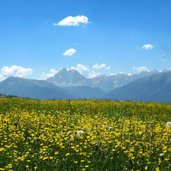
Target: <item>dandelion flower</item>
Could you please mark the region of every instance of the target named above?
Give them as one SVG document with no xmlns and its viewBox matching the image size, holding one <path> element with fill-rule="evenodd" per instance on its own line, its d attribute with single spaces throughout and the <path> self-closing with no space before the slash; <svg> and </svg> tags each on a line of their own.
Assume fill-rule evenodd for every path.
<svg viewBox="0 0 171 171">
<path fill-rule="evenodd" d="M 166 125 L 167 126 L 171 128 L 171 122 L 167 122 Z"/>
<path fill-rule="evenodd" d="M 84 131 L 83 130 L 79 130 L 78 132 L 77 130 L 77 136 L 80 137 L 84 134 Z"/>
</svg>

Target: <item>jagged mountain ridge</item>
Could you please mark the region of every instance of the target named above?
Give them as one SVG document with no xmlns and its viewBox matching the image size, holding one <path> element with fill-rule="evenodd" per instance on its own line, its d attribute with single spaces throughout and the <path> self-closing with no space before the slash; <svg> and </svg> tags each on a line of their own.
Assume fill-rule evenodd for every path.
<svg viewBox="0 0 171 171">
<path fill-rule="evenodd" d="M 68 70 L 65 68 L 62 69 L 56 74 L 52 77 L 48 78 L 49 79 L 45 80 L 57 86 L 63 87 L 76 86 L 88 86 L 90 83 L 89 79 L 86 78 L 77 71 L 75 70 Z"/>
<path fill-rule="evenodd" d="M 139 78 L 145 77 L 146 76 L 151 75 L 157 72 L 158 71 L 146 72 L 145 72 L 138 74 L 131 75 L 122 73 L 117 74 L 113 75 L 100 75 L 92 78 L 88 78 L 84 76 L 77 71 L 73 69 L 72 70 L 68 70 L 64 68 L 52 77 L 48 78 L 49 79 L 45 80 L 57 86 L 62 87 L 84 86 L 93 87 L 97 87 L 101 89 L 103 91 L 107 93 L 113 89 L 123 86 Z"/>
</svg>

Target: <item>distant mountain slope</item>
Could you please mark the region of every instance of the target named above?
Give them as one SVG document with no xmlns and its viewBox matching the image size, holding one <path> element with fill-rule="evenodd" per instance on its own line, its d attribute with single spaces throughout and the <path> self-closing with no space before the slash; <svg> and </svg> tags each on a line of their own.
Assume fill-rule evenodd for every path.
<svg viewBox="0 0 171 171">
<path fill-rule="evenodd" d="M 120 87 L 130 82 L 131 80 L 132 82 L 132 77 L 126 74 L 118 74 L 116 75 L 100 75 L 91 79 L 92 86 L 91 84 L 91 86 L 95 87 L 99 87 L 106 92 L 108 92 L 115 88 Z"/>
<path fill-rule="evenodd" d="M 0 97 L 5 97 L 7 95 L 1 94 L 0 93 Z"/>
<path fill-rule="evenodd" d="M 149 101 L 164 102 L 171 103 L 171 72 L 161 72 L 163 73 L 158 73 L 153 75 L 141 78 L 130 83 L 124 86 L 113 90 L 103 97 L 106 99 L 121 100 L 128 100 L 145 101 Z"/>
<path fill-rule="evenodd" d="M 105 94 L 104 91 L 103 92 L 100 88 L 96 88 L 85 86 L 75 86 L 71 87 L 65 87 L 64 89 L 71 93 L 72 95 L 73 93 L 75 97 L 79 99 L 87 99 L 100 98 Z"/>
<path fill-rule="evenodd" d="M 0 93 L 7 95 L 12 95 L 21 97 L 25 97 L 37 99 L 67 99 L 74 98 L 70 93 L 63 89 L 55 86 L 45 81 L 39 80 L 24 79 L 22 78 L 12 77 L 0 82 Z"/>
<path fill-rule="evenodd" d="M 91 79 L 92 83 L 92 86 L 99 87 L 103 90 L 107 92 L 108 92 L 116 88 L 121 87 L 127 84 L 140 78 L 141 78 L 151 75 L 155 73 L 157 73 L 157 71 L 151 71 L 149 72 L 144 72 L 137 74 L 132 74 L 132 75 L 121 73 L 113 75 L 102 75 L 95 77 Z"/>
</svg>

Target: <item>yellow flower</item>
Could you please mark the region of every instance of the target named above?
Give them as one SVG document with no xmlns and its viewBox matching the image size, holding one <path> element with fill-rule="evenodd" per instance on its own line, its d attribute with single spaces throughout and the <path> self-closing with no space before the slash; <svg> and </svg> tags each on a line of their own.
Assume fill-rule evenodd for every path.
<svg viewBox="0 0 171 171">
<path fill-rule="evenodd" d="M 160 168 L 158 167 L 156 167 L 155 171 L 160 171 Z"/>
<path fill-rule="evenodd" d="M 85 161 L 86 160 L 81 160 L 81 163 L 84 163 Z"/>
<path fill-rule="evenodd" d="M 65 155 L 66 157 L 70 155 L 70 153 L 66 153 Z"/>
<path fill-rule="evenodd" d="M 0 149 L 0 153 L 1 152 L 5 151 L 5 148 L 1 147 Z"/>
<path fill-rule="evenodd" d="M 54 154 L 54 155 L 58 155 L 59 153 L 57 150 Z"/>
</svg>

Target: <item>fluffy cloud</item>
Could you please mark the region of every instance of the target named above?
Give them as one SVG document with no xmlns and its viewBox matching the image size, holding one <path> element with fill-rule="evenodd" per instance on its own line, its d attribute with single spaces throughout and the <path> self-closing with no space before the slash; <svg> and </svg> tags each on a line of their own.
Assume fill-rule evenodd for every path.
<svg viewBox="0 0 171 171">
<path fill-rule="evenodd" d="M 31 68 L 26 68 L 19 66 L 13 65 L 11 66 L 5 66 L 1 68 L 0 73 L 0 80 L 3 80 L 9 77 L 25 77 L 32 74 L 33 72 Z"/>
<path fill-rule="evenodd" d="M 88 18 L 88 17 L 81 15 L 83 16 L 69 16 L 63 19 L 57 23 L 53 23 L 54 26 L 76 26 L 85 25 L 89 23 Z"/>
<path fill-rule="evenodd" d="M 67 50 L 62 54 L 65 56 L 71 56 L 75 54 L 77 52 L 76 49 L 71 48 Z"/>
<path fill-rule="evenodd" d="M 112 67 L 105 65 L 107 64 L 100 64 L 96 63 L 98 64 L 93 65 L 93 69 L 95 69 L 99 70 L 100 69 L 104 69 L 108 70 Z"/>
<path fill-rule="evenodd" d="M 85 73 L 89 72 L 89 68 L 85 65 L 81 64 L 78 64 L 74 67 L 72 67 L 70 68 L 76 70 L 81 73 Z"/>
<path fill-rule="evenodd" d="M 112 67 L 105 65 L 107 64 L 96 64 L 90 67 L 91 66 L 87 66 L 82 64 L 78 64 L 75 66 L 71 67 L 71 69 L 75 69 L 76 70 L 80 73 L 89 78 L 91 78 L 95 77 L 99 75 L 101 75 L 101 74 L 100 72 L 96 72 L 96 71 L 92 69 L 95 69 L 97 70 L 104 69 L 108 70 Z"/>
<path fill-rule="evenodd" d="M 91 69 L 93 68 L 82 64 L 78 64 L 74 67 L 72 67 L 70 68 L 78 71 L 78 72 L 82 74 L 88 78 L 93 78 L 101 74 L 99 73 L 101 72 L 97 72 Z"/>
<path fill-rule="evenodd" d="M 58 71 L 59 70 L 54 69 L 50 69 L 49 73 L 47 74 L 43 72 L 41 75 L 40 80 L 45 80 L 49 78 L 54 76 Z"/>
<path fill-rule="evenodd" d="M 139 66 L 141 67 L 133 67 L 134 70 L 138 72 L 149 72 L 150 71 L 147 67 L 143 66 Z"/>
<path fill-rule="evenodd" d="M 149 50 L 153 49 L 154 46 L 151 44 L 144 44 L 142 47 L 142 49 Z"/>
</svg>

